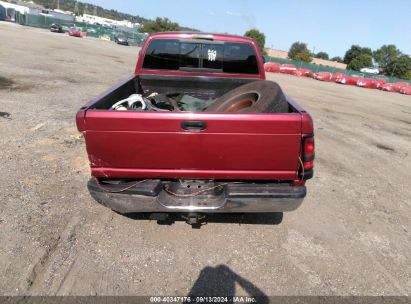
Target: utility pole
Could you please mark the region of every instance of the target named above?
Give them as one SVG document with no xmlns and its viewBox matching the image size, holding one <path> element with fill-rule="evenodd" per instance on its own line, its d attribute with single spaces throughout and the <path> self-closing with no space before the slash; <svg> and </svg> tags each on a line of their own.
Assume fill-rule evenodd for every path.
<svg viewBox="0 0 411 304">
<path fill-rule="evenodd" d="M 59 2 L 61 1 L 57 0 L 57 9 L 60 10 L 60 7 Z"/>
</svg>

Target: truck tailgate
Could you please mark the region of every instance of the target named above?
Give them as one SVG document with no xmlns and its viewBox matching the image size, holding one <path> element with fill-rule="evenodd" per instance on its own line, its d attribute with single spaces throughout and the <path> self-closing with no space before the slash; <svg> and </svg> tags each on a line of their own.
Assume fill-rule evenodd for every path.
<svg viewBox="0 0 411 304">
<path fill-rule="evenodd" d="M 191 178 L 214 179 L 260 179 L 291 180 L 297 177 L 301 144 L 301 113 L 281 114 L 222 114 L 190 113 L 172 113 L 88 110 L 80 119 L 84 119 L 84 133 L 93 175 L 98 177 L 121 178 Z M 187 125 L 191 124 L 194 128 L 185 129 Z"/>
</svg>

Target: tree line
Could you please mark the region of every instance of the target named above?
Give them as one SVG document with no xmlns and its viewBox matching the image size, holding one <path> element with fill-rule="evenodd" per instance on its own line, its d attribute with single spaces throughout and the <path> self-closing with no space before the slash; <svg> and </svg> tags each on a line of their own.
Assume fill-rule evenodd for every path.
<svg viewBox="0 0 411 304">
<path fill-rule="evenodd" d="M 405 79 L 411 79 L 411 58 L 409 55 L 402 53 L 394 44 L 382 45 L 379 49 L 372 51 L 371 48 L 366 47 L 362 47 L 358 45 L 352 45 L 345 53 L 344 58 L 336 57 L 329 59 L 331 60 L 347 64 L 347 69 L 359 71 L 363 68 L 378 65 L 381 74 L 388 76 L 392 76 Z M 312 58 L 314 57 L 328 60 L 329 56 L 326 52 L 321 52 L 314 54 L 309 51 L 306 43 L 296 42 L 291 45 L 288 55 L 289 59 L 311 62 Z"/>
<path fill-rule="evenodd" d="M 358 71 L 365 67 L 372 67 L 376 64 L 380 70 L 381 74 L 388 76 L 392 76 L 404 79 L 411 79 L 411 58 L 409 55 L 402 53 L 394 44 L 384 45 L 374 51 L 367 47 L 362 47 L 358 45 L 352 45 L 346 52 L 343 58 L 338 56 L 329 59 L 329 55 L 323 51 L 316 53 L 312 53 L 308 48 L 306 43 L 300 42 L 294 42 L 291 46 L 288 52 L 288 56 L 290 59 L 307 62 L 311 62 L 313 58 L 317 58 L 334 61 L 347 64 L 347 69 L 350 69 Z M 264 48 L 265 42 L 265 34 L 255 29 L 251 29 L 244 34 L 244 36 L 250 37 L 256 40 L 262 53 L 265 54 Z"/>
</svg>

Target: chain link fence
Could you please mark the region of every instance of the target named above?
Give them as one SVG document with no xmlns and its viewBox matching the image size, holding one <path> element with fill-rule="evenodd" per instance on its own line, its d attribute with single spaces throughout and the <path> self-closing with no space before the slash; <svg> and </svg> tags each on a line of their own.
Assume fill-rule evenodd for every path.
<svg viewBox="0 0 411 304">
<path fill-rule="evenodd" d="M 309 63 L 301 61 L 272 57 L 268 56 L 264 56 L 267 62 L 276 62 L 282 64 L 294 64 L 297 68 L 301 68 L 310 69 L 313 73 L 320 72 L 327 72 L 334 73 L 339 72 L 348 75 L 365 77 L 368 78 L 383 79 L 390 83 L 399 82 L 407 82 L 411 84 L 411 81 L 402 79 L 395 77 L 391 77 L 383 75 L 366 74 L 358 71 L 346 69 L 342 69 L 328 66 Z"/>
<path fill-rule="evenodd" d="M 82 31 L 87 33 L 87 36 L 94 37 L 106 40 L 113 40 L 114 36 L 121 35 L 125 37 L 128 41 L 130 45 L 134 45 L 141 46 L 144 42 L 146 35 L 138 32 L 137 29 L 116 28 L 105 26 L 72 21 L 54 18 L 50 16 L 44 15 L 22 14 L 16 12 L 16 23 L 23 25 L 34 27 L 43 28 L 49 28 L 53 24 L 60 24 L 66 32 L 70 27 L 74 27 L 78 28 Z"/>
</svg>

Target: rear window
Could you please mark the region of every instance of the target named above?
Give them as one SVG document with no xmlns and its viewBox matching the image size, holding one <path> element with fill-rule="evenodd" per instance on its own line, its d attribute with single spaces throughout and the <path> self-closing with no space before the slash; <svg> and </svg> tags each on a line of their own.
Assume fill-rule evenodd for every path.
<svg viewBox="0 0 411 304">
<path fill-rule="evenodd" d="M 149 45 L 146 51 L 143 63 L 143 69 L 173 70 L 196 69 L 209 70 L 217 72 L 251 74 L 259 74 L 257 58 L 254 49 L 250 44 L 242 43 L 232 43 L 228 42 L 222 43 L 199 43 L 187 41 L 187 42 L 171 39 L 154 39 Z"/>
<path fill-rule="evenodd" d="M 258 74 L 258 68 L 257 59 L 253 48 L 251 45 L 240 43 L 226 43 L 224 50 L 224 66 L 223 70 L 227 73 L 245 73 Z"/>
<path fill-rule="evenodd" d="M 179 56 L 180 56 L 179 67 L 196 68 L 199 66 L 200 58 L 200 50 L 201 46 L 200 44 L 192 43 L 180 43 L 180 47 Z"/>
</svg>

